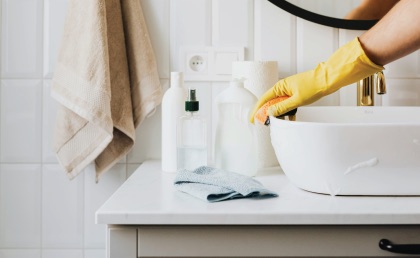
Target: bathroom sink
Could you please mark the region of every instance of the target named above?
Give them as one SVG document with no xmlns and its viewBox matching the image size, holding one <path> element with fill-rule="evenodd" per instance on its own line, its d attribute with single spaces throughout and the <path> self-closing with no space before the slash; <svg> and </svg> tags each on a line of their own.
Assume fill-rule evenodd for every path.
<svg viewBox="0 0 420 258">
<path fill-rule="evenodd" d="M 296 186 L 307 191 L 332 195 L 420 195 L 420 107 L 299 107 L 295 121 L 282 120 L 270 116 L 271 140 L 278 160 L 288 179 Z"/>
</svg>

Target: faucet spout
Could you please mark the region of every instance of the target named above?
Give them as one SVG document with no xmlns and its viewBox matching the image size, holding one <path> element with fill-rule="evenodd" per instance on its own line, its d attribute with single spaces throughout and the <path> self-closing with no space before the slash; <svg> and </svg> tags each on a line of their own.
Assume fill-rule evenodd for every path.
<svg viewBox="0 0 420 258">
<path fill-rule="evenodd" d="M 374 106 L 374 75 L 365 78 L 357 82 L 357 105 L 360 106 Z"/>
<path fill-rule="evenodd" d="M 377 75 L 376 86 L 377 90 L 377 94 L 381 95 L 386 94 L 386 86 L 385 77 L 382 71 L 375 74 Z"/>
<path fill-rule="evenodd" d="M 374 106 L 375 101 L 374 100 L 374 90 L 375 78 L 375 74 L 372 75 L 367 77 L 357 82 L 357 106 Z M 381 71 L 376 74 L 376 88 L 377 94 L 381 95 L 386 93 L 386 87 L 385 78 L 383 72 Z"/>
</svg>

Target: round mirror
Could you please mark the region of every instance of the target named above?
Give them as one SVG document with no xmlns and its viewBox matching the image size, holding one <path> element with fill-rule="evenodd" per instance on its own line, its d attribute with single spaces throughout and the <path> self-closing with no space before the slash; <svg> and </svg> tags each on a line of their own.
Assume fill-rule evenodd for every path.
<svg viewBox="0 0 420 258">
<path fill-rule="evenodd" d="M 371 0 L 300 0 L 267 0 L 282 9 L 303 19 L 320 24 L 332 27 L 356 30 L 367 30 L 373 26 L 392 6 L 399 0 L 383 0 L 379 1 Z"/>
</svg>

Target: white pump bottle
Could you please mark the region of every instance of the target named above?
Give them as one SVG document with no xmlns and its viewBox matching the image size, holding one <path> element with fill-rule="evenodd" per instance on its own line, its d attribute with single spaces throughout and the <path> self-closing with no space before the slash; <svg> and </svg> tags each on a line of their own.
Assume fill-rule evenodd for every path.
<svg viewBox="0 0 420 258">
<path fill-rule="evenodd" d="M 249 121 L 249 115 L 257 99 L 251 92 L 244 88 L 243 80 L 238 79 L 234 79 L 228 88 L 220 93 L 216 98 L 217 112 L 218 116 L 216 132 L 214 155 L 216 167 L 248 176 L 255 176 L 257 172 L 257 156 L 255 140 L 255 131 L 254 127 Z"/>
<path fill-rule="evenodd" d="M 188 93 L 184 87 L 183 72 L 171 72 L 171 86 L 165 93 L 162 100 L 162 170 L 166 172 L 177 172 L 177 133 L 176 131 L 178 118 L 184 114 L 184 103 Z"/>
</svg>

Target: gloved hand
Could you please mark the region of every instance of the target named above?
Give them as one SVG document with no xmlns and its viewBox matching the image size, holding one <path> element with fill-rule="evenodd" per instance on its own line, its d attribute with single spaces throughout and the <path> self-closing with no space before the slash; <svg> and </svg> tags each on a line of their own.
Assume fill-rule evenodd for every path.
<svg viewBox="0 0 420 258">
<path fill-rule="evenodd" d="M 358 37 L 340 48 L 325 62 L 319 63 L 315 69 L 294 75 L 286 78 L 279 81 L 260 98 L 254 108 L 249 121 L 254 124 L 254 117 L 259 108 L 272 99 L 282 96 L 289 96 L 289 98 L 283 101 L 269 107 L 267 111 L 268 115 L 277 116 L 281 115 L 300 106 L 309 104 L 314 102 L 322 97 L 332 93 L 345 86 L 367 77 L 384 69 L 383 67 L 375 64 L 367 57 L 359 42 Z"/>
</svg>

